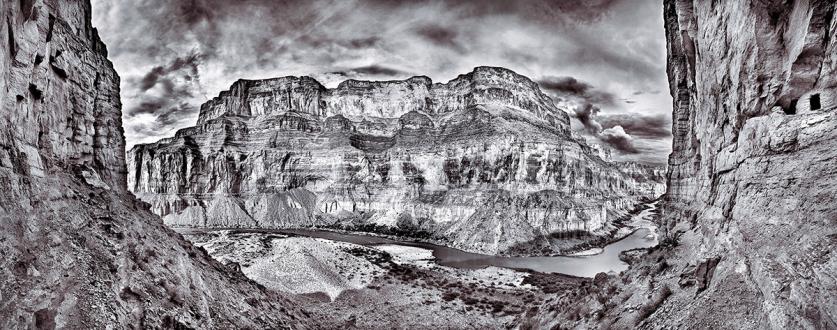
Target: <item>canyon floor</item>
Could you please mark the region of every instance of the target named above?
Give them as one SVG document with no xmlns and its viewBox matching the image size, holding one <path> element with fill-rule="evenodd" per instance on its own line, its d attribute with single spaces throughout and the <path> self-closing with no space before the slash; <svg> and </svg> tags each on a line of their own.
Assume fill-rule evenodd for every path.
<svg viewBox="0 0 837 330">
<path fill-rule="evenodd" d="M 313 315 L 313 319 L 327 320 L 322 326 L 328 328 L 420 328 L 431 327 L 468 329 L 504 328 L 512 324 L 519 315 L 536 312 L 533 306 L 539 305 L 547 296 L 546 291 L 556 291 L 582 285 L 585 279 L 558 275 L 536 274 L 495 267 L 473 270 L 465 270 L 437 265 L 431 260 L 432 256 L 429 250 L 392 245 L 372 248 L 360 245 L 309 237 L 254 233 L 237 233 L 226 231 L 184 236 L 225 264 L 238 263 L 246 276 L 271 289 L 299 294 L 306 310 Z M 549 287 L 533 286 L 530 276 L 550 276 Z"/>
<path fill-rule="evenodd" d="M 557 296 L 582 292 L 594 286 L 592 278 L 490 266 L 479 268 L 461 268 L 441 265 L 430 249 L 396 244 L 358 244 L 288 233 L 240 230 L 208 230 L 180 229 L 184 237 L 205 250 L 214 258 L 234 269 L 240 269 L 246 276 L 269 289 L 295 294 L 301 306 L 324 328 L 434 328 L 485 329 L 508 328 L 537 313 L 538 307 Z M 656 212 L 655 203 L 650 203 L 641 208 L 626 225 L 612 236 L 612 240 L 623 239 L 640 228 L 653 228 Z M 574 255 L 580 260 L 603 252 L 600 246 Z"/>
</svg>

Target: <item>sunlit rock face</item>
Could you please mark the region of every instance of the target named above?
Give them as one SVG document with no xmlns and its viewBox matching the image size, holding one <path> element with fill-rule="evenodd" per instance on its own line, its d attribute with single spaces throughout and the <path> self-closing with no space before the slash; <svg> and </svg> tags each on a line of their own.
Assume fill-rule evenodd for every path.
<svg viewBox="0 0 837 330">
<path fill-rule="evenodd" d="M 618 166 L 601 160 L 587 144 L 571 137 L 568 116 L 529 79 L 504 68 L 479 67 L 446 83 L 433 83 L 426 77 L 377 82 L 349 80 L 330 90 L 308 77 L 290 77 L 253 81 L 238 80 L 229 90 L 203 105 L 196 126 L 178 131 L 175 137 L 133 148 L 128 154 L 129 188 L 172 226 L 274 228 L 321 226 L 363 229 L 373 224 L 416 234 L 432 241 L 471 251 L 498 254 L 525 253 L 555 253 L 571 247 L 554 244 L 547 236 L 554 233 L 602 231 L 642 198 L 653 198 L 661 194 L 662 176 L 637 170 L 626 175 Z"/>
<path fill-rule="evenodd" d="M 20 4 L 3 3 L 3 44 L 0 68 L 3 76 L 0 82 L 0 100 L 3 104 L 5 129 L 14 132 L 0 135 L 0 142 L 5 147 L 0 152 L 3 167 L 38 178 L 47 177 L 53 161 L 79 166 L 100 179 L 112 189 L 125 192 L 125 170 L 119 165 L 124 164 L 124 140 L 122 136 L 118 87 L 119 78 L 106 58 L 106 48 L 88 21 L 90 9 L 82 2 L 75 3 L 70 1 L 46 4 L 36 4 L 32 1 L 21 1 Z"/>
<path fill-rule="evenodd" d="M 699 291 L 706 290 L 695 307 L 676 313 L 673 321 L 691 322 L 705 326 L 719 322 L 717 315 L 747 315 L 742 327 L 767 328 L 833 328 L 837 319 L 837 301 L 833 299 L 837 284 L 833 275 L 837 262 L 832 255 L 837 238 L 837 112 L 825 101 L 837 85 L 837 20 L 834 1 L 764 1 L 757 4 L 737 2 L 685 1 L 666 1 L 665 11 L 669 56 L 669 75 L 674 104 L 674 150 L 669 160 L 668 205 L 665 209 L 669 236 L 679 236 L 684 245 L 677 255 L 681 265 L 697 267 L 716 257 L 721 261 L 709 271 L 710 284 L 697 286 Z M 797 108 L 810 108 L 810 91 L 823 91 L 821 110 L 793 114 Z M 741 292 L 730 296 L 730 290 Z"/>
<path fill-rule="evenodd" d="M 837 86 L 837 20 L 834 1 L 764 1 L 756 2 L 667 0 L 664 5 L 671 93 L 674 99 L 673 152 L 669 158 L 667 195 L 661 203 L 663 238 L 660 248 L 648 252 L 646 258 L 632 258 L 632 268 L 604 285 L 611 295 L 581 302 L 573 297 L 572 303 L 581 306 L 574 314 L 560 310 L 568 301 L 552 303 L 540 309 L 558 312 L 544 312 L 533 322 L 542 327 L 599 328 L 640 328 L 837 329 L 837 283 L 835 279 L 837 234 L 837 114 L 826 92 Z M 820 92 L 820 104 L 803 104 Z M 607 305 L 612 300 L 635 308 Z"/>
<path fill-rule="evenodd" d="M 126 189 L 125 144 L 122 132 L 118 77 L 107 57 L 107 50 L 90 22 L 91 8 L 89 1 L 68 0 L 0 1 L 0 95 L 3 123 L 0 127 L 0 329 L 177 328 L 268 328 L 301 327 L 301 316 L 281 294 L 268 293 L 238 273 L 215 261 L 168 228 Z"/>
</svg>

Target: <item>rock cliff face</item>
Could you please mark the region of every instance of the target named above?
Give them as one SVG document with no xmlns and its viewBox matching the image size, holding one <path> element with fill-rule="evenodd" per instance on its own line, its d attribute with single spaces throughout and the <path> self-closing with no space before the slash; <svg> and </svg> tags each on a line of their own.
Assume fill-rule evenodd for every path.
<svg viewBox="0 0 837 330">
<path fill-rule="evenodd" d="M 661 196 L 665 194 L 666 190 L 666 186 L 664 183 L 667 179 L 667 170 L 665 167 L 651 166 L 634 162 L 619 162 L 616 165 L 622 172 L 629 176 L 638 183 L 637 189 L 640 190 L 642 195 L 653 196 Z"/>
<path fill-rule="evenodd" d="M 401 81 L 346 81 L 329 90 L 310 77 L 288 77 L 255 81 L 239 80 L 217 97 L 203 105 L 196 126 L 178 131 L 174 137 L 135 147 L 128 153 L 128 188 L 151 206 L 171 226 L 278 228 L 317 226 L 405 233 L 466 250 L 493 254 L 554 253 L 573 248 L 549 237 L 553 234 L 571 232 L 603 232 L 641 198 L 652 198 L 662 185 L 660 178 L 629 175 L 599 158 L 589 146 L 570 136 L 568 117 L 529 79 L 503 68 L 479 67 L 446 83 L 432 83 L 428 77 L 415 77 Z"/>
<path fill-rule="evenodd" d="M 0 328 L 103 328 L 108 325 L 115 327 L 161 328 L 298 327 L 301 315 L 287 307 L 290 303 L 278 294 L 268 292 L 217 262 L 163 225 L 159 217 L 149 212 L 146 205 L 132 197 L 127 189 L 118 77 L 107 59 L 107 51 L 90 22 L 90 5 L 88 1 L 22 1 L 0 1 L 0 40 L 4 46 L 0 52 L 0 99 L 4 124 L 0 129 L 0 267 Z"/>
<path fill-rule="evenodd" d="M 810 90 L 825 95 L 837 87 L 837 19 L 834 1 L 780 1 L 742 2 L 670 0 L 665 2 L 665 22 L 668 42 L 670 87 L 674 100 L 673 152 L 669 159 L 668 190 L 662 209 L 666 238 L 661 249 L 655 250 L 610 284 L 620 297 L 607 297 L 599 301 L 619 301 L 638 308 L 617 308 L 591 301 L 583 320 L 560 312 L 544 313 L 541 324 L 562 324 L 581 322 L 628 327 L 638 324 L 648 328 L 665 328 L 828 329 L 837 327 L 837 281 L 835 277 L 837 237 L 837 112 L 831 104 L 819 104 L 821 110 L 796 113 L 795 109 L 813 109 Z"/>
<path fill-rule="evenodd" d="M 748 325 L 757 328 L 834 328 L 837 324 L 837 285 L 833 273 L 837 266 L 833 253 L 837 238 L 837 111 L 825 111 L 794 115 L 800 97 L 810 89 L 834 90 L 837 86 L 837 20 L 834 1 L 764 2 L 750 5 L 693 1 L 668 1 L 666 7 L 666 23 L 670 57 L 669 73 L 674 103 L 675 132 L 673 153 L 670 158 L 668 211 L 665 218 L 670 237 L 677 237 L 685 243 L 679 252 L 687 258 L 685 263 L 698 269 L 710 260 L 721 260 L 707 271 L 707 283 L 695 289 L 706 292 L 701 300 L 718 299 L 715 303 L 682 315 L 677 321 L 711 322 L 714 314 L 733 312 L 723 302 L 734 303 L 737 311 L 753 313 Z M 729 295 L 730 287 L 742 291 L 737 297 Z M 688 255 L 687 250 L 701 252 Z"/>
</svg>

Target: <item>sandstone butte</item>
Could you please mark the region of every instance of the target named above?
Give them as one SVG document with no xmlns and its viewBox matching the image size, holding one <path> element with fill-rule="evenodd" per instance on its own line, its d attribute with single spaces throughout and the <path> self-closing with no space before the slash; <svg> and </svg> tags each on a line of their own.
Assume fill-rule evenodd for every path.
<svg viewBox="0 0 837 330">
<path fill-rule="evenodd" d="M 574 233 L 589 234 L 588 240 L 605 234 L 640 201 L 657 198 L 664 191 L 664 170 L 635 164 L 620 164 L 603 161 L 595 150 L 570 133 L 569 116 L 530 79 L 503 68 L 479 67 L 446 83 L 432 83 L 429 78 L 420 76 L 398 81 L 346 81 L 329 90 L 311 77 L 286 77 L 263 80 L 237 80 L 229 90 L 202 105 L 196 126 L 177 131 L 174 137 L 133 147 L 128 153 L 128 187 L 170 226 L 212 228 L 296 228 L 319 227 L 401 234 L 473 252 L 493 254 L 540 254 L 569 253 L 587 240 L 555 241 L 551 236 Z"/>
</svg>

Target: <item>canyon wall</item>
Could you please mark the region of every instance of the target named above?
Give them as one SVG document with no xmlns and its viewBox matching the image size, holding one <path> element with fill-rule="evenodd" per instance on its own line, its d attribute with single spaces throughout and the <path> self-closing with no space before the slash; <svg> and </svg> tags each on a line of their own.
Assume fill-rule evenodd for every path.
<svg viewBox="0 0 837 330">
<path fill-rule="evenodd" d="M 555 106 L 532 80 L 503 68 L 479 67 L 448 82 L 435 84 L 428 77 L 415 77 L 401 81 L 346 81 L 329 90 L 310 77 L 287 77 L 257 81 L 241 80 L 202 106 L 196 126 L 180 130 L 175 136 L 155 143 L 135 146 L 128 154 L 128 186 L 171 226 L 267 228 L 325 227 L 405 234 L 466 250 L 494 254 L 546 254 L 570 251 L 579 241 L 557 240 L 550 236 L 569 233 L 603 233 L 641 199 L 654 199 L 662 192 L 662 177 L 645 168 L 626 175 L 618 166 L 600 159 L 592 148 L 570 134 L 568 114 Z"/>
<path fill-rule="evenodd" d="M 126 189 L 126 169 L 119 94 L 119 78 L 107 58 L 107 51 L 90 22 L 91 8 L 89 1 L 51 0 L 0 1 L 0 43 L 0 99 L 4 124 L 0 129 L 0 267 L 0 329 L 99 328 L 112 327 L 161 328 L 299 327 L 302 314 L 291 308 L 292 304 L 279 294 L 267 292 L 238 273 L 220 264 L 163 225 L 159 217 L 149 212 L 146 204 L 135 199 Z"/>
<path fill-rule="evenodd" d="M 551 325 L 593 327 L 784 329 L 837 329 L 837 281 L 833 275 L 837 265 L 833 252 L 837 243 L 837 112 L 830 97 L 837 88 L 837 22 L 834 1 L 762 1 L 758 2 L 667 0 L 664 5 L 670 87 L 673 98 L 673 152 L 669 159 L 668 190 L 661 206 L 664 237 L 660 248 L 650 250 L 644 258 L 626 255 L 633 264 L 631 270 L 583 290 L 597 297 L 563 310 L 559 301 L 545 305 L 538 322 L 542 327 Z M 811 100 L 815 94 L 821 94 L 819 105 Z"/>
<path fill-rule="evenodd" d="M 698 286 L 700 308 L 683 312 L 676 320 L 683 322 L 715 322 L 716 315 L 739 313 L 752 315 L 741 326 L 757 328 L 832 328 L 837 326 L 837 285 L 833 273 L 837 266 L 833 253 L 837 238 L 837 115 L 832 104 L 807 113 L 796 111 L 810 101 L 799 97 L 812 90 L 837 91 L 837 21 L 834 1 L 768 1 L 756 3 L 685 1 L 666 2 L 666 23 L 669 52 L 669 75 L 674 104 L 674 150 L 669 161 L 668 200 L 664 219 L 669 237 L 685 245 L 677 249 L 686 265 L 697 268 L 707 265 L 710 282 Z"/>
</svg>

